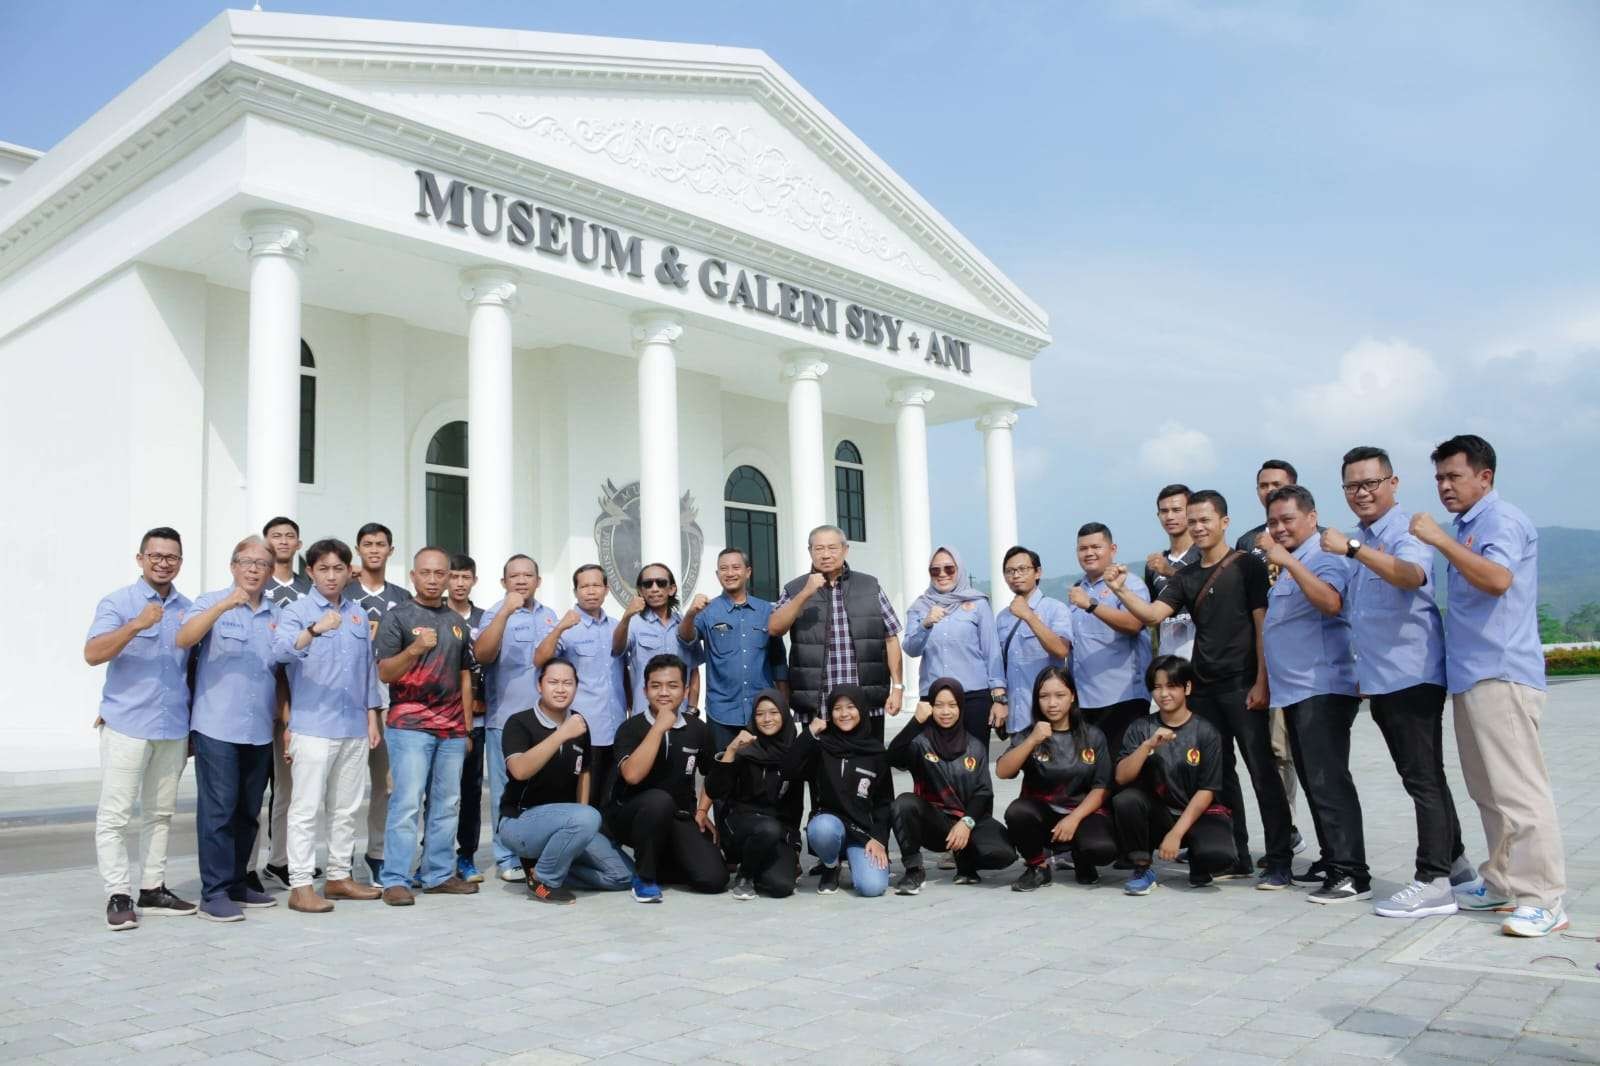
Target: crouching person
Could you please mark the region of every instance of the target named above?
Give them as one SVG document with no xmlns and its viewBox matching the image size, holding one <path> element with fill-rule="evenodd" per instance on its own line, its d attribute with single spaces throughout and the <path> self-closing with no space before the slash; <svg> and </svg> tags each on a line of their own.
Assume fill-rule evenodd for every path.
<svg viewBox="0 0 1600 1066">
<path fill-rule="evenodd" d="M 579 688 L 576 668 L 570 660 L 555 658 L 546 663 L 539 675 L 539 701 L 535 707 L 512 714 L 499 732 L 503 751 L 490 753 L 490 758 L 504 758 L 507 782 L 501 795 L 497 839 L 521 860 L 531 899 L 542 902 L 573 905 L 577 898 L 567 885 L 596 890 L 628 889 L 634 875 L 633 865 L 601 831 L 601 814 L 589 802 L 592 783 L 588 727 L 583 717 L 570 709 Z"/>
</svg>

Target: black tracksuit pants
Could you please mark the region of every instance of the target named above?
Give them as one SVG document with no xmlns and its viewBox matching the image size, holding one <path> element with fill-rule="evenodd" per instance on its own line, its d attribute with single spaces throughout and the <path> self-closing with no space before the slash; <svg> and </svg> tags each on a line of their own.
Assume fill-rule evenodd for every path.
<svg viewBox="0 0 1600 1066">
<path fill-rule="evenodd" d="M 1148 868 L 1161 841 L 1176 823 L 1179 815 L 1169 809 L 1166 803 L 1135 783 L 1115 794 L 1112 803 L 1118 836 L 1126 848 L 1129 859 L 1137 870 Z M 1236 854 L 1231 819 L 1223 814 L 1202 814 L 1183 839 L 1183 846 L 1187 848 L 1191 877 L 1214 875 L 1225 871 L 1236 862 Z"/>
<path fill-rule="evenodd" d="M 719 824 L 722 848 L 729 861 L 738 863 L 738 874 L 751 880 L 760 894 L 783 899 L 793 894 L 799 872 L 797 838 L 793 838 L 780 820 L 770 815 L 751 811 L 735 811 L 729 810 Z"/>
<path fill-rule="evenodd" d="M 479 724 L 471 729 L 472 750 L 467 753 L 463 762 L 458 823 L 457 850 L 458 857 L 471 860 L 475 855 L 481 842 L 482 792 L 485 761 L 485 727 Z M 495 753 L 495 757 L 504 758 L 503 753 Z"/>
<path fill-rule="evenodd" d="M 1292 820 L 1271 747 L 1269 715 L 1266 710 L 1246 710 L 1246 688 L 1230 685 L 1196 688 L 1187 703 L 1190 709 L 1208 721 L 1222 737 L 1224 758 L 1224 788 L 1217 801 L 1231 810 L 1237 862 L 1249 866 L 1249 836 L 1235 749 L 1244 757 L 1264 826 L 1267 867 L 1289 870 L 1292 858 Z"/>
<path fill-rule="evenodd" d="M 1383 736 L 1406 791 L 1414 803 L 1418 839 L 1415 878 L 1425 882 L 1448 876 L 1452 864 L 1465 852 L 1456 807 L 1444 772 L 1442 722 L 1445 700 L 1443 686 L 1424 684 L 1389 693 L 1367 697 L 1371 714 Z"/>
<path fill-rule="evenodd" d="M 1325 868 L 1335 875 L 1350 876 L 1360 888 L 1370 887 L 1370 872 L 1365 858 L 1362 810 L 1349 765 L 1351 731 L 1360 702 L 1356 696 L 1323 694 L 1283 707 L 1296 773 L 1310 809 Z"/>
<path fill-rule="evenodd" d="M 608 809 L 606 821 L 614 840 L 633 849 L 637 874 L 642 880 L 685 885 L 695 892 L 721 893 L 729 883 L 726 865 L 720 849 L 696 826 L 691 815 L 679 812 L 672 796 L 664 790 L 650 789 Z"/>
<path fill-rule="evenodd" d="M 1024 862 L 1031 866 L 1041 866 L 1049 860 L 1052 847 L 1051 832 L 1063 816 L 1044 803 L 1030 798 L 1020 798 L 1010 803 L 1005 812 L 1005 825 L 1010 838 Z M 1113 862 L 1118 854 L 1114 837 L 1112 819 L 1102 810 L 1084 817 L 1069 845 L 1075 869 L 1082 874 Z"/>
<path fill-rule="evenodd" d="M 921 850 L 925 846 L 937 851 L 945 851 L 945 839 L 958 820 L 915 794 L 907 793 L 896 798 L 893 808 L 894 831 L 904 866 L 908 869 L 923 866 Z M 958 874 L 975 874 L 980 870 L 1004 869 L 1015 861 L 1016 855 L 1003 826 L 991 816 L 977 820 L 970 834 L 967 847 L 953 854 Z"/>
</svg>

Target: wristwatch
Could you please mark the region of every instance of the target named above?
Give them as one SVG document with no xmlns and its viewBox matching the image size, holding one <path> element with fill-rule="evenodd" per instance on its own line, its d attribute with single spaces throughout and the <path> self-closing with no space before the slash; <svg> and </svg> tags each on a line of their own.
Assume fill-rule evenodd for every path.
<svg viewBox="0 0 1600 1066">
<path fill-rule="evenodd" d="M 1098 600 L 1091 598 L 1087 607 L 1083 608 L 1086 612 L 1092 615 L 1094 614 L 1099 604 Z"/>
<path fill-rule="evenodd" d="M 975 820 L 970 815 L 966 815 L 961 818 L 961 822 L 968 828 L 971 829 L 975 827 Z"/>
<path fill-rule="evenodd" d="M 1009 698 L 1007 693 L 1003 692 L 998 694 L 991 694 L 991 702 L 1002 705 L 1009 705 Z"/>
<path fill-rule="evenodd" d="M 1348 558 L 1355 558 L 1363 545 L 1361 541 L 1354 538 L 1350 538 L 1347 543 L 1346 554 Z"/>
</svg>

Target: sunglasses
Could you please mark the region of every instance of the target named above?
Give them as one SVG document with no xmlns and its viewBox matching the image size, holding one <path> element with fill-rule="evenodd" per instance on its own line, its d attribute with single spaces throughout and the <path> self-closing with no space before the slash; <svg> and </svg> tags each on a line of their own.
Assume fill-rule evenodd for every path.
<svg viewBox="0 0 1600 1066">
<path fill-rule="evenodd" d="M 644 589 L 665 589 L 670 588 L 673 583 L 671 579 L 663 578 L 645 578 L 639 582 L 639 588 Z"/>
<path fill-rule="evenodd" d="M 954 565 L 946 566 L 929 566 L 929 575 L 935 577 L 946 576 L 953 576 L 958 573 L 958 568 Z"/>
</svg>

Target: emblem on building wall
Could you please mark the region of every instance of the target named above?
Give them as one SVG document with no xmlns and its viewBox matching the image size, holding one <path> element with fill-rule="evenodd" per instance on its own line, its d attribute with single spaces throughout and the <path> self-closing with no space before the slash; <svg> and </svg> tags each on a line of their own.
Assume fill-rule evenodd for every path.
<svg viewBox="0 0 1600 1066">
<path fill-rule="evenodd" d="M 604 571 L 611 594 L 620 605 L 625 607 L 636 593 L 634 580 L 645 561 L 641 560 L 641 530 L 639 512 L 639 481 L 634 481 L 618 487 L 608 478 L 602 485 L 598 502 L 600 510 L 594 526 L 594 536 L 600 564 Z M 680 527 L 681 549 L 685 572 L 677 575 L 681 599 L 687 600 L 689 591 L 696 586 L 704 538 L 697 521 L 697 511 L 691 494 L 685 492 L 680 501 Z"/>
</svg>

